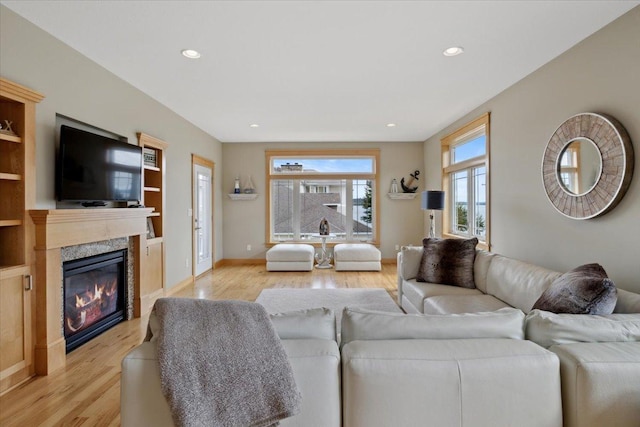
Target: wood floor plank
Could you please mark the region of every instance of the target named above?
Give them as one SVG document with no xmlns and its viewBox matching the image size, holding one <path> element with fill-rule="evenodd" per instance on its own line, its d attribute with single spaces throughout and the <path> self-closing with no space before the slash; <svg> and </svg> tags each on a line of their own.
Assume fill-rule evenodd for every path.
<svg viewBox="0 0 640 427">
<path fill-rule="evenodd" d="M 45 426 L 97 426 L 114 427 L 120 425 L 120 363 L 124 356 L 142 341 L 145 335 L 148 316 L 121 323 L 67 355 L 67 363 L 65 367 L 47 376 L 33 378 L 0 397 L 0 425 L 4 427 Z M 263 265 L 223 266 L 198 278 L 194 284 L 186 287 L 172 296 L 179 297 L 217 300 L 230 299 L 254 301 L 263 289 L 276 288 L 309 288 L 326 289 L 349 288 L 385 288 L 395 301 L 396 295 L 396 265 L 384 264 L 381 272 L 337 272 L 331 269 L 308 272 L 267 272 Z"/>
</svg>

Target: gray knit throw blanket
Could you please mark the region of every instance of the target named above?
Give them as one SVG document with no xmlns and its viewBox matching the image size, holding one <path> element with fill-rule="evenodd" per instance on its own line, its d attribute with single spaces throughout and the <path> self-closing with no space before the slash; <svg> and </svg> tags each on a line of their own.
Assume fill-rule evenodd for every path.
<svg viewBox="0 0 640 427">
<path fill-rule="evenodd" d="M 174 298 L 163 298 L 156 301 L 149 323 L 148 339 L 157 340 L 157 347 L 162 391 L 170 406 L 176 426 L 232 426 L 237 427 L 278 425 L 280 420 L 299 413 L 301 403 L 301 396 L 294 379 L 290 363 L 283 347 L 264 308 L 259 304 L 240 301 L 215 301 Z"/>
</svg>

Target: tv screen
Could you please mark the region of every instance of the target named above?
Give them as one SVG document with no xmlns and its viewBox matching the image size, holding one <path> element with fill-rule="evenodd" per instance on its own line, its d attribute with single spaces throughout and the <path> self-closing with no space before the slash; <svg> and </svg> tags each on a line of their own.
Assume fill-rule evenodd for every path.
<svg viewBox="0 0 640 427">
<path fill-rule="evenodd" d="M 57 197 L 59 201 L 81 201 L 85 202 L 116 201 L 140 201 L 141 192 L 142 148 L 138 146 L 68 126 L 62 125 L 60 131 L 60 143 L 57 172 Z"/>
</svg>

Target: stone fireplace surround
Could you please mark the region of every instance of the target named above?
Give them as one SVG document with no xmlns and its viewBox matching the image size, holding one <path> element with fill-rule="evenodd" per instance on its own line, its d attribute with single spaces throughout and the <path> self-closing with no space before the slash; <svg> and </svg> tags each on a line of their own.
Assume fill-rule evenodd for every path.
<svg viewBox="0 0 640 427">
<path fill-rule="evenodd" d="M 146 246 L 146 219 L 154 209 L 142 208 L 104 208 L 100 209 L 67 209 L 35 210 L 29 211 L 36 229 L 35 262 L 36 319 L 35 334 L 35 370 L 37 375 L 46 375 L 66 365 L 65 341 L 62 326 L 63 297 L 61 293 L 63 252 L 65 258 L 77 251 L 91 251 L 103 245 L 105 241 L 113 241 L 125 238 L 129 259 L 128 274 L 134 277 L 128 279 L 129 285 L 127 307 L 127 318 L 130 318 L 131 308 L 135 317 L 141 316 L 148 308 L 144 297 L 141 293 L 141 272 L 144 261 L 143 250 Z"/>
</svg>

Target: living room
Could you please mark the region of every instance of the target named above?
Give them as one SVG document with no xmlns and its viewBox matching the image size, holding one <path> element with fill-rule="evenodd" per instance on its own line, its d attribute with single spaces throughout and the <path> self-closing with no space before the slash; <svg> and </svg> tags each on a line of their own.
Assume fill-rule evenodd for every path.
<svg viewBox="0 0 640 427">
<path fill-rule="evenodd" d="M 419 245 L 428 231 L 429 217 L 420 208 L 420 199 L 394 201 L 385 196 L 392 179 L 406 177 L 415 170 L 420 170 L 419 191 L 442 187 L 441 138 L 487 112 L 491 112 L 491 251 L 558 271 L 565 271 L 589 262 L 599 262 L 619 288 L 640 293 L 640 269 L 634 244 L 640 234 L 640 195 L 638 179 L 633 180 L 624 198 L 610 213 L 592 220 L 576 221 L 559 214 L 547 200 L 541 175 L 542 156 L 550 136 L 564 120 L 581 112 L 596 112 L 610 114 L 622 123 L 636 146 L 635 163 L 639 164 L 640 120 L 636 114 L 640 99 L 640 44 L 640 8 L 630 1 L 629 11 L 519 81 L 513 81 L 507 89 L 454 116 L 422 141 L 392 142 L 326 142 L 323 149 L 380 149 L 380 224 L 379 246 L 384 261 L 396 260 L 396 245 Z M 192 261 L 191 178 L 191 157 L 192 153 L 215 162 L 213 211 L 214 261 L 217 266 L 227 262 L 264 263 L 266 250 L 265 151 L 274 149 L 303 150 L 314 147 L 308 143 L 279 142 L 223 143 L 104 68 L 3 5 L 0 9 L 0 76 L 41 92 L 46 98 L 36 106 L 36 209 L 55 209 L 55 127 L 56 113 L 135 139 L 139 131 L 167 140 L 167 201 L 165 221 L 167 293 L 193 280 Z M 237 175 L 252 176 L 259 198 L 248 203 L 229 200 Z M 441 232 L 441 216 L 436 214 L 436 229 Z"/>
</svg>

